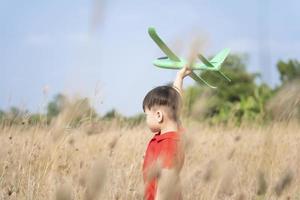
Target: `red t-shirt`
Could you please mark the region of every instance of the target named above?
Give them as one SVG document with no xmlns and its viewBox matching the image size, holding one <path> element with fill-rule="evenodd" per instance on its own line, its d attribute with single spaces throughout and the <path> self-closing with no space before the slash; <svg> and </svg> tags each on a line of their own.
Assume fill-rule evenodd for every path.
<svg viewBox="0 0 300 200">
<path fill-rule="evenodd" d="M 143 176 L 145 184 L 145 196 L 144 196 L 146 200 L 154 200 L 157 188 L 157 177 L 151 177 L 149 181 L 149 174 L 148 174 L 151 169 L 156 162 L 160 159 L 161 167 L 164 168 L 176 168 L 179 172 L 183 166 L 184 160 L 184 153 L 181 142 L 181 133 L 175 132 L 167 132 L 162 134 L 158 133 L 151 139 L 148 145 L 144 159 L 143 170 Z"/>
</svg>

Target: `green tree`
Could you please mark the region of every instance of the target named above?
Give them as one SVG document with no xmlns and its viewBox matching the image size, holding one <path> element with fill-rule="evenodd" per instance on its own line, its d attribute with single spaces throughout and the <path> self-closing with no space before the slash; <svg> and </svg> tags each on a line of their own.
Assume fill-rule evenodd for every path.
<svg viewBox="0 0 300 200">
<path fill-rule="evenodd" d="M 297 78 L 300 78 L 300 63 L 296 60 L 289 60 L 286 62 L 280 60 L 277 64 L 277 68 L 279 72 L 280 76 L 280 78 L 283 84 L 284 84 L 293 80 Z"/>
<path fill-rule="evenodd" d="M 97 116 L 95 109 L 92 107 L 88 98 L 79 98 L 77 99 L 73 99 L 73 100 L 68 102 L 63 109 L 63 114 L 69 118 L 70 125 L 72 126 L 76 126 L 81 124 L 85 122 L 91 122 L 91 120 L 95 119 Z"/>
<path fill-rule="evenodd" d="M 102 118 L 106 120 L 109 120 L 117 118 L 122 118 L 121 114 L 116 111 L 118 110 L 112 109 L 108 111 L 107 111 Z"/>
<path fill-rule="evenodd" d="M 11 107 L 10 107 L 9 111 L 8 115 L 9 113 L 10 118 L 14 119 L 18 118 L 21 114 L 21 110 L 17 107 L 13 106 Z"/>
<path fill-rule="evenodd" d="M 265 114 L 264 110 L 264 106 L 268 98 L 270 98 L 272 91 L 266 84 L 258 85 L 256 83 L 256 79 L 261 77 L 258 73 L 250 73 L 246 71 L 246 62 L 247 58 L 245 56 L 237 55 L 230 55 L 223 64 L 222 68 L 222 72 L 226 74 L 232 81 L 228 82 L 215 72 L 205 71 L 200 75 L 210 83 L 217 86 L 217 89 L 211 89 L 202 85 L 196 84 L 188 88 L 185 92 L 184 107 L 186 115 L 187 114 L 198 119 L 209 119 L 210 122 L 215 123 L 226 123 L 230 121 L 240 123 L 244 120 L 255 120 Z"/>
<path fill-rule="evenodd" d="M 48 103 L 47 110 L 47 116 L 50 120 L 51 119 L 59 114 L 62 110 L 66 103 L 66 98 L 65 96 L 61 94 L 57 94 L 52 101 Z"/>
<path fill-rule="evenodd" d="M 97 115 L 95 109 L 91 106 L 88 98 L 76 98 L 71 99 L 61 94 L 59 94 L 54 97 L 52 101 L 48 103 L 47 110 L 47 114 L 48 122 L 52 121 L 52 119 L 59 117 L 62 122 L 63 120 L 63 124 L 71 126 L 76 126 L 84 122 L 90 121 L 91 120 L 97 117 Z"/>
<path fill-rule="evenodd" d="M 5 117 L 5 112 L 2 110 L 0 110 L 0 120 L 3 120 Z"/>
<path fill-rule="evenodd" d="M 280 75 L 281 85 L 275 89 L 275 93 L 273 97 L 269 100 L 267 105 L 268 111 L 273 120 L 283 121 L 287 121 L 296 119 L 300 120 L 300 100 L 299 102 L 300 96 L 300 65 L 299 61 L 290 59 L 286 62 L 280 60 L 277 64 L 277 68 Z"/>
</svg>

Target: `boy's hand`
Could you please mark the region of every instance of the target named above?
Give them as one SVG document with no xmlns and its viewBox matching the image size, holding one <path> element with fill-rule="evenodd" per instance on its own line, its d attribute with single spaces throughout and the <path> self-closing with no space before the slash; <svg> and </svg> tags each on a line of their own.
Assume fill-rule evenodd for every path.
<svg viewBox="0 0 300 200">
<path fill-rule="evenodd" d="M 182 97 L 182 89 L 183 79 L 188 75 L 192 73 L 192 70 L 188 67 L 186 66 L 181 69 L 181 70 L 177 72 L 177 75 L 174 81 L 173 86 L 179 93 Z"/>
<path fill-rule="evenodd" d="M 188 67 L 187 66 L 183 67 L 179 72 L 178 70 L 178 76 L 179 76 L 183 79 L 184 78 L 188 75 L 191 74 L 192 70 Z"/>
</svg>

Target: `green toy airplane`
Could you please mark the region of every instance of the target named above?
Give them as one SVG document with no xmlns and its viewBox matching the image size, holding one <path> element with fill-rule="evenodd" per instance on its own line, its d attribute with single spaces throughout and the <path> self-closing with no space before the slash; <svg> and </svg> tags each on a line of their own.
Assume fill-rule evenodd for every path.
<svg viewBox="0 0 300 200">
<path fill-rule="evenodd" d="M 153 62 L 154 65 L 161 68 L 172 69 L 180 69 L 188 65 L 193 70 L 209 70 L 218 72 L 219 74 L 223 76 L 226 80 L 231 81 L 225 74 L 220 71 L 221 66 L 224 61 L 228 55 L 230 51 L 228 48 L 227 48 L 223 50 L 219 53 L 212 59 L 210 61 L 200 54 L 198 54 L 198 58 L 200 59 L 202 63 L 189 63 L 187 60 L 177 57 L 161 39 L 157 34 L 155 28 L 151 27 L 149 27 L 148 32 L 150 36 L 159 47 L 167 56 L 168 57 L 162 57 L 155 60 Z M 189 76 L 199 83 L 204 83 L 208 86 L 212 88 L 216 88 L 217 87 L 211 85 L 206 81 L 199 75 L 199 76 L 192 72 Z"/>
</svg>

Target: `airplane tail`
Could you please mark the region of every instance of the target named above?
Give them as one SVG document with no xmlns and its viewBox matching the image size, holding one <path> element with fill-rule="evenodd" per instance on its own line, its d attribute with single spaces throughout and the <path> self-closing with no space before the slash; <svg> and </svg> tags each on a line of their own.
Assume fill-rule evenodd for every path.
<svg viewBox="0 0 300 200">
<path fill-rule="evenodd" d="M 230 82 L 231 80 L 222 72 L 220 70 L 222 64 L 228 55 L 230 51 L 230 49 L 226 48 L 219 53 L 212 59 L 210 61 L 206 59 L 203 55 L 199 54 L 198 53 L 198 58 L 209 68 L 212 70 L 216 71 L 228 81 Z"/>
<path fill-rule="evenodd" d="M 228 48 L 223 49 L 221 52 L 220 52 L 213 58 L 210 60 L 210 63 L 214 66 L 216 70 L 219 70 L 220 69 L 222 64 L 230 52 L 230 49 Z"/>
</svg>

